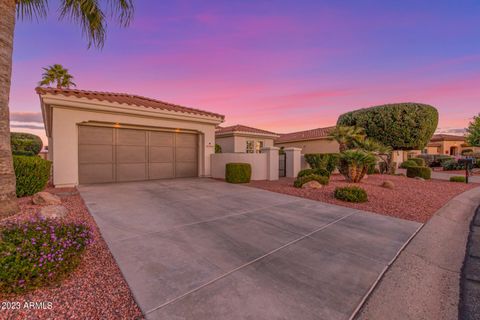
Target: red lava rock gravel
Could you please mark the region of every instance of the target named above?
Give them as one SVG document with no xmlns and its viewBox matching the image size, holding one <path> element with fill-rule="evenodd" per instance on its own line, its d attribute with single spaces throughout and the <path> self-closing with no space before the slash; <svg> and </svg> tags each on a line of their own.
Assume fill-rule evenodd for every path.
<svg viewBox="0 0 480 320">
<path fill-rule="evenodd" d="M 479 184 L 469 184 L 453 183 L 448 181 L 432 180 L 421 181 L 402 176 L 384 175 L 371 175 L 357 184 L 347 183 L 341 175 L 335 174 L 331 176 L 330 184 L 320 189 L 310 190 L 293 187 L 294 178 L 282 178 L 277 181 L 251 181 L 248 186 L 310 199 L 377 213 L 381 214 L 424 223 L 439 209 L 452 198 L 461 193 L 470 189 L 480 186 Z M 335 188 L 339 186 L 346 186 L 348 185 L 355 185 L 361 187 L 367 191 L 368 195 L 368 202 L 364 203 L 351 203 L 338 200 L 334 198 L 333 193 Z M 385 180 L 389 180 L 393 182 L 395 186 L 393 190 L 388 189 L 380 186 Z"/>
<path fill-rule="evenodd" d="M 143 319 L 142 313 L 136 304 L 126 283 L 104 240 L 101 236 L 92 216 L 88 212 L 78 192 L 74 188 L 50 189 L 45 190 L 58 195 L 62 198 L 62 205 L 66 206 L 70 212 L 63 220 L 67 222 L 87 223 L 93 232 L 94 242 L 86 249 L 81 263 L 78 268 L 56 287 L 43 288 L 21 295 L 7 296 L 0 294 L 0 303 L 11 302 L 20 302 L 23 308 L 24 302 L 52 302 L 52 308 L 44 310 L 24 309 L 16 310 L 0 309 L 0 319 L 131 319 Z M 4 223 L 8 221 L 25 221 L 37 216 L 40 206 L 32 204 L 30 196 L 18 200 L 21 208 L 21 213 L 3 220 L 0 223 Z"/>
</svg>

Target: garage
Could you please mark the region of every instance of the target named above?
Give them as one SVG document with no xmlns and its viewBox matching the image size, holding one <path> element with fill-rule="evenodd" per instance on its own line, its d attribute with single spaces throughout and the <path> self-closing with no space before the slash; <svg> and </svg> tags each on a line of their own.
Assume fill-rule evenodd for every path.
<svg viewBox="0 0 480 320">
<path fill-rule="evenodd" d="M 40 98 L 45 127 L 48 139 L 49 160 L 53 161 L 53 182 L 56 187 L 68 187 L 83 184 L 111 183 L 148 180 L 211 176 L 211 156 L 215 151 L 215 128 L 225 120 L 223 115 L 131 94 L 52 88 L 36 88 Z"/>
<path fill-rule="evenodd" d="M 168 132 L 133 129 L 112 128 L 104 127 L 79 125 L 79 184 L 118 182 L 135 181 L 197 176 L 198 160 L 197 162 L 198 136 L 193 133 Z"/>
</svg>

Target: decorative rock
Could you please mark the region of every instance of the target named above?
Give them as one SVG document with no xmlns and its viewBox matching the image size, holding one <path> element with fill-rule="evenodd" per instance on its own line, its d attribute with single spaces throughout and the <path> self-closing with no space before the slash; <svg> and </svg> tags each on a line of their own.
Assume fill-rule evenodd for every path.
<svg viewBox="0 0 480 320">
<path fill-rule="evenodd" d="M 37 192 L 32 198 L 32 202 L 37 205 L 57 205 L 61 204 L 61 199 L 57 196 L 48 192 Z"/>
<path fill-rule="evenodd" d="M 421 177 L 415 177 L 414 179 L 421 181 L 425 181 L 425 179 Z"/>
<path fill-rule="evenodd" d="M 307 182 L 306 183 L 302 185 L 302 189 L 319 189 L 323 187 L 318 181 L 313 181 L 315 180 Z"/>
<path fill-rule="evenodd" d="M 389 180 L 385 180 L 381 185 L 381 187 L 389 189 L 394 189 L 395 187 L 394 183 L 393 182 Z"/>
<path fill-rule="evenodd" d="M 65 207 L 60 205 L 49 205 L 49 206 L 42 207 L 40 211 L 40 215 L 42 218 L 51 219 L 61 218 L 67 215 L 69 210 Z"/>
</svg>

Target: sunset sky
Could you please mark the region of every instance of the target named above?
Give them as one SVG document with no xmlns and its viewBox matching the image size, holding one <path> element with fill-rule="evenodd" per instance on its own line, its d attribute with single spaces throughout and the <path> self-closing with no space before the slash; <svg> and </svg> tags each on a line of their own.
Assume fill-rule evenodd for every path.
<svg viewBox="0 0 480 320">
<path fill-rule="evenodd" d="M 425 1 L 411 0 L 396 1 L 380 0 L 282 1 L 241 0 L 209 1 L 203 0 L 163 1 L 144 1 L 136 1 L 135 19 L 129 28 L 123 29 L 110 24 L 104 50 L 88 49 L 80 28 L 69 22 L 57 22 L 57 1 L 50 1 L 50 18 L 39 22 L 20 21 L 16 26 L 12 88 L 10 99 L 12 130 L 41 132 L 39 100 L 34 91 L 44 66 L 59 63 L 67 67 L 74 76 L 79 89 L 132 93 L 227 115 L 225 125 L 242 124 L 282 133 L 333 125 L 340 113 L 377 104 L 412 101 L 430 104 L 438 108 L 440 115 L 440 129 L 464 128 L 472 116 L 480 112 L 480 0 Z"/>
</svg>

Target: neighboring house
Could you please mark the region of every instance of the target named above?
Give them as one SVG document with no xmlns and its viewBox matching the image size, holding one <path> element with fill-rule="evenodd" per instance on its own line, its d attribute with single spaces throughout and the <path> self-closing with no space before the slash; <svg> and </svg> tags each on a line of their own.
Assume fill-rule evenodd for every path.
<svg viewBox="0 0 480 320">
<path fill-rule="evenodd" d="M 422 150 L 422 153 L 431 154 L 435 154 L 454 155 L 452 156 L 460 155 L 463 150 L 471 149 L 473 151 L 480 151 L 480 148 L 476 147 L 472 147 L 467 144 L 464 136 L 451 135 L 447 134 L 435 134 L 431 139 L 424 150 Z"/>
<path fill-rule="evenodd" d="M 266 147 L 271 147 L 274 143 L 274 139 L 279 137 L 279 135 L 268 131 L 241 125 L 233 125 L 235 126 L 223 127 L 218 127 L 215 133 L 215 143 L 221 147 L 223 153 L 260 153 L 261 148 Z"/>
<path fill-rule="evenodd" d="M 214 153 L 215 135 L 215 128 L 225 120 L 223 115 L 181 106 L 130 94 L 47 88 L 36 88 L 40 98 L 45 128 L 49 142 L 49 157 L 53 162 L 53 182 L 55 186 L 72 186 L 80 184 L 147 180 L 165 178 L 211 176 L 210 155 Z"/>
<path fill-rule="evenodd" d="M 332 126 L 330 127 L 320 128 L 297 132 L 282 134 L 274 141 L 274 145 L 281 148 L 293 147 L 302 148 L 301 154 L 315 153 L 335 153 L 339 152 L 339 144 L 328 135 L 336 126 Z"/>
</svg>

